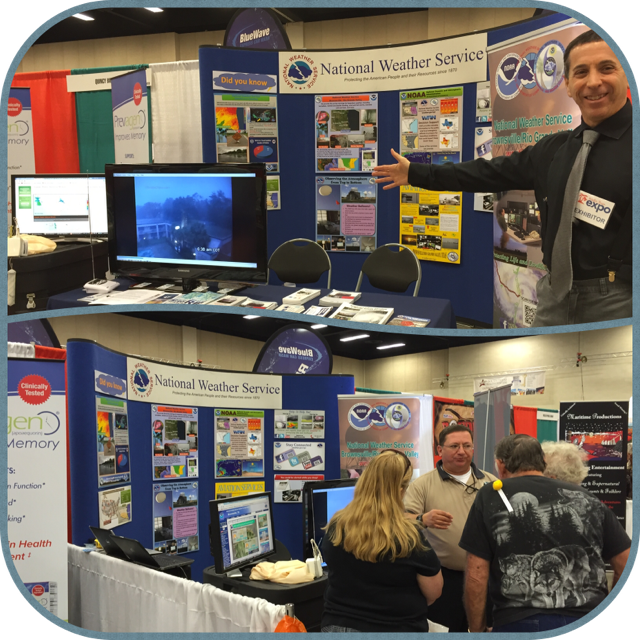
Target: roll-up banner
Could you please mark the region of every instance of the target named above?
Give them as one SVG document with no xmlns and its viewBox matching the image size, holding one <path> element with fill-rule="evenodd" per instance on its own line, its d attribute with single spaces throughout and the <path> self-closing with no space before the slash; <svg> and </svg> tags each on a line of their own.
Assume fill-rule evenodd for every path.
<svg viewBox="0 0 640 640">
<path fill-rule="evenodd" d="M 67 448 L 64 362 L 30 360 L 8 360 L 8 485 L 8 542 L 14 565 L 24 585 L 36 600 L 50 612 L 63 620 L 68 618 L 67 584 Z"/>
<path fill-rule="evenodd" d="M 629 414 L 629 401 L 603 402 L 560 402 L 559 440 L 573 443 L 588 455 L 589 473 L 582 484 L 608 507 L 613 510 L 623 527 L 625 526 L 627 489 L 626 480 L 627 449 Z"/>
<path fill-rule="evenodd" d="M 149 125 L 148 95 L 145 69 L 140 69 L 111 79 L 114 133 L 115 160 L 116 164 L 129 163 L 150 163 L 149 152 Z"/>
</svg>

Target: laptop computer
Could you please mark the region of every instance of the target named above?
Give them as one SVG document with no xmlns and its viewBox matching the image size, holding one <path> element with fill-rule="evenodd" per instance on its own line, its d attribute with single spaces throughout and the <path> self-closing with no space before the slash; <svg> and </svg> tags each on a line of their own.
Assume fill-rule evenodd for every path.
<svg viewBox="0 0 640 640">
<path fill-rule="evenodd" d="M 120 549 L 130 561 L 147 566 L 151 568 L 162 570 L 180 567 L 186 567 L 193 563 L 195 559 L 172 556 L 162 554 L 150 554 L 138 540 L 117 536 L 113 536 L 113 541 Z"/>
<path fill-rule="evenodd" d="M 124 560 L 128 560 L 127 556 L 113 540 L 115 537 L 111 530 L 90 526 L 90 529 L 95 539 L 97 539 L 107 555 Z"/>
</svg>

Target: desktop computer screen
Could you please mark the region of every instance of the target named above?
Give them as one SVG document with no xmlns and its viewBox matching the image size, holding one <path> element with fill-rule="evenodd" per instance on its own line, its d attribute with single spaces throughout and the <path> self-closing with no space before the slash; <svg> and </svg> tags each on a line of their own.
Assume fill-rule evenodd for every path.
<svg viewBox="0 0 640 640">
<path fill-rule="evenodd" d="M 266 559 L 277 551 L 273 525 L 270 492 L 210 501 L 210 545 L 215 564 L 216 573 L 220 574 L 242 569 Z"/>
<path fill-rule="evenodd" d="M 104 175 L 96 174 L 42 174 L 38 175 L 12 175 L 12 203 L 13 213 L 21 233 L 50 237 L 63 236 L 106 236 L 108 231 L 105 180 Z"/>
</svg>

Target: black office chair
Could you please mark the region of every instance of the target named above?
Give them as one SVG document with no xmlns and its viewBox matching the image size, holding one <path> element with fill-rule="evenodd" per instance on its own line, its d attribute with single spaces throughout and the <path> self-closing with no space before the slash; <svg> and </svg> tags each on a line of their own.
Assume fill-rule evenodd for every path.
<svg viewBox="0 0 640 640">
<path fill-rule="evenodd" d="M 405 292 L 412 282 L 416 282 L 413 295 L 417 297 L 420 286 L 422 274 L 420 262 L 412 251 L 396 243 L 390 243 L 377 248 L 363 263 L 355 291 L 359 291 L 362 283 L 363 273 L 367 275 L 371 285 L 377 288 L 393 292 Z M 398 251 L 393 251 L 390 247 L 399 247 Z"/>
<path fill-rule="evenodd" d="M 323 273 L 328 271 L 327 283 L 326 288 L 331 289 L 331 262 L 327 253 L 317 242 L 303 238 L 297 238 L 281 244 L 274 252 L 269 260 L 268 267 L 284 282 L 291 282 L 295 284 L 304 283 L 314 283 L 318 281 Z M 295 244 L 301 242 L 306 244 L 301 245 Z"/>
</svg>

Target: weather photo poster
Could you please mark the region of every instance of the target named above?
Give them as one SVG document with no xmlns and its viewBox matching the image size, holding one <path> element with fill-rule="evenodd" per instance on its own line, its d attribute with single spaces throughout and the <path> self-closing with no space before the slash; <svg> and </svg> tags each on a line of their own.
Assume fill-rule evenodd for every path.
<svg viewBox="0 0 640 640">
<path fill-rule="evenodd" d="M 361 95 L 315 95 L 316 159 L 316 172 L 344 171 L 371 172 L 376 163 L 378 128 L 378 94 L 365 94 Z"/>
<path fill-rule="evenodd" d="M 223 163 L 248 163 L 252 162 L 265 163 L 267 172 L 278 172 L 278 143 L 277 98 L 273 96 L 256 94 L 214 94 L 214 101 L 216 124 L 216 143 L 217 161 Z"/>
<path fill-rule="evenodd" d="M 332 176 L 316 176 L 316 203 L 317 219 L 316 240 L 326 251 L 371 252 L 376 249 L 377 222 L 377 186 L 373 178 L 367 176 L 334 175 Z"/>
<path fill-rule="evenodd" d="M 215 409 L 215 478 L 264 477 L 264 411 L 256 410 L 222 409 Z"/>
<path fill-rule="evenodd" d="M 185 553 L 199 550 L 198 529 L 198 482 L 175 482 L 153 485 L 153 511 L 154 549 L 168 554 Z"/>
<path fill-rule="evenodd" d="M 124 400 L 97 396 L 96 401 L 97 455 L 98 469 L 98 481 L 100 486 L 104 486 L 127 482 L 131 480 L 130 465 L 129 438 L 127 411 L 127 404 Z"/>
<path fill-rule="evenodd" d="M 283 409 L 274 411 L 274 439 L 315 439 L 324 440 L 325 426 L 325 412 L 321 410 L 285 410 Z"/>
<path fill-rule="evenodd" d="M 153 453 L 153 478 L 157 480 L 173 478 L 198 478 L 198 409 L 194 408 L 156 405 L 152 405 L 151 417 L 152 421 Z"/>
</svg>

